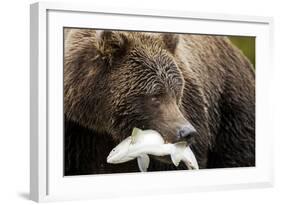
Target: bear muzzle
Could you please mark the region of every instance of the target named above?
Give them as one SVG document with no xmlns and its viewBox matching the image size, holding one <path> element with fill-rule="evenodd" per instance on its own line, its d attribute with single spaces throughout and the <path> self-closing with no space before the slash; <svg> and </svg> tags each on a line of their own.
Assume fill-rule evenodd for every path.
<svg viewBox="0 0 281 205">
<path fill-rule="evenodd" d="M 185 141 L 190 142 L 194 136 L 197 132 L 195 128 L 189 123 L 186 124 L 180 128 L 177 132 L 176 139 L 176 141 Z"/>
</svg>

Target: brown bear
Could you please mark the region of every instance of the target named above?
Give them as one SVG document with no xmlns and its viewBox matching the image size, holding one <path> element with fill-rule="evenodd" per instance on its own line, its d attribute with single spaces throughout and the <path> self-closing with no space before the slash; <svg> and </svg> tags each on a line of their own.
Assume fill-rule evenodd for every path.
<svg viewBox="0 0 281 205">
<path fill-rule="evenodd" d="M 197 159 L 200 169 L 209 168 L 222 168 L 255 166 L 255 73 L 251 64 L 238 48 L 232 45 L 228 38 L 223 36 L 159 33 L 110 31 L 105 31 L 89 29 L 65 29 L 64 68 L 64 140 L 64 165 L 65 175 L 136 172 L 138 168 L 136 160 L 121 164 L 114 165 L 106 163 L 106 159 L 111 149 L 122 140 L 130 135 L 134 127 L 157 130 L 167 142 L 173 143 L 182 140 L 188 140 Z M 148 171 L 187 169 L 181 163 L 179 168 L 170 163 L 169 157 L 163 158 L 152 158 Z"/>
</svg>

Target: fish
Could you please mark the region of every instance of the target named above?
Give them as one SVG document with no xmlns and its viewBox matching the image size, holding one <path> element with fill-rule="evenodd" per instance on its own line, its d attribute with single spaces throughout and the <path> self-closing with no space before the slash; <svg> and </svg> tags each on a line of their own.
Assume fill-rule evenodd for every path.
<svg viewBox="0 0 281 205">
<path fill-rule="evenodd" d="M 153 130 L 142 130 L 138 128 L 134 128 L 131 135 L 120 142 L 117 146 L 112 149 L 107 158 L 107 163 L 116 164 L 127 162 L 132 160 L 137 159 L 139 170 L 142 172 L 146 172 L 149 166 L 150 160 L 148 155 L 161 156 L 170 155 L 172 163 L 177 167 L 182 160 L 184 162 L 188 169 L 193 169 L 197 170 L 199 167 L 195 155 L 186 141 L 181 141 L 173 144 L 171 143 L 166 143 L 162 137 L 157 131 Z"/>
</svg>

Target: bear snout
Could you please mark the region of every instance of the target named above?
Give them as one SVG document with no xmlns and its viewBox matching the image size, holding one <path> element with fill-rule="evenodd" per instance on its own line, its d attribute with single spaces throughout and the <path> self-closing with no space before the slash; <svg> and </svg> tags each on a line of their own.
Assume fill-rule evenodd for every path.
<svg viewBox="0 0 281 205">
<path fill-rule="evenodd" d="M 171 121 L 172 120 L 168 120 L 161 123 L 158 123 L 158 126 L 154 128 L 156 130 L 161 134 L 164 139 L 166 143 L 176 143 L 181 141 L 185 141 L 188 143 L 192 143 L 192 142 L 194 138 L 197 134 L 197 132 L 193 125 L 186 120 L 182 120 L 176 121 L 177 120 Z"/>
<path fill-rule="evenodd" d="M 165 102 L 163 101 L 159 107 L 157 114 L 154 115 L 154 119 L 153 124 L 154 129 L 158 131 L 163 137 L 167 144 L 168 143 L 175 143 L 181 141 L 187 141 L 188 143 L 192 141 L 193 137 L 195 136 L 197 132 L 195 128 L 183 114 L 176 103 L 175 100 L 168 100 Z"/>
<path fill-rule="evenodd" d="M 180 127 L 178 131 L 177 132 L 177 141 L 185 141 L 190 142 L 194 136 L 197 132 L 195 128 L 189 123 L 186 123 L 184 126 Z"/>
</svg>

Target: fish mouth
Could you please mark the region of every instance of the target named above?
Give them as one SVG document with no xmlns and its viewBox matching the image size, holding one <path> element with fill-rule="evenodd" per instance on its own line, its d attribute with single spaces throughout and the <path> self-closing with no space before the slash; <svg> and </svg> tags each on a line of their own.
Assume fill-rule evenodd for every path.
<svg viewBox="0 0 281 205">
<path fill-rule="evenodd" d="M 117 160 L 113 158 L 107 158 L 107 163 L 113 164 L 117 164 L 122 163 L 127 161 L 121 160 Z"/>
<path fill-rule="evenodd" d="M 106 163 L 115 164 L 122 163 L 123 161 L 119 159 L 119 157 L 115 155 L 111 154 L 109 154 L 106 160 L 108 162 Z"/>
<path fill-rule="evenodd" d="M 107 157 L 106 161 L 108 162 L 106 163 L 112 163 L 113 165 L 114 161 L 111 157 Z"/>
<path fill-rule="evenodd" d="M 112 153 L 110 153 L 107 158 L 107 160 L 106 158 L 107 163 L 113 164 L 117 164 L 118 162 L 118 157 Z"/>
</svg>

